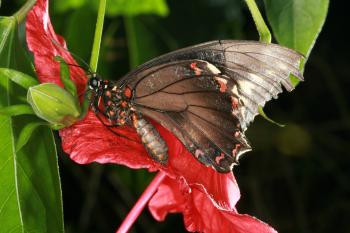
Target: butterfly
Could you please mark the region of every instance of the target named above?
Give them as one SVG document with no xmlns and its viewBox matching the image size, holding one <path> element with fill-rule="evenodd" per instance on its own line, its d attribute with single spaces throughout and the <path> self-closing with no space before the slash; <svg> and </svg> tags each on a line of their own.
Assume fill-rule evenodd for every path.
<svg viewBox="0 0 350 233">
<path fill-rule="evenodd" d="M 118 81 L 103 80 L 97 75 L 93 75 L 89 80 L 88 86 L 92 93 L 90 101 L 92 109 L 107 127 L 114 127 L 129 125 L 135 128 L 149 155 L 156 161 L 166 165 L 168 157 L 168 148 L 166 143 L 149 120 L 151 118 L 173 133 L 179 139 L 198 161 L 222 173 L 230 172 L 241 156 L 252 149 L 244 133 L 250 123 L 258 113 L 258 108 L 283 91 L 282 86 L 289 91 L 294 88 L 289 77 L 291 73 L 300 80 L 304 80 L 299 68 L 299 63 L 304 56 L 295 51 L 275 44 L 269 44 L 251 41 L 220 40 L 200 44 L 175 51 L 161 56 L 149 61 L 130 72 Z"/>
</svg>

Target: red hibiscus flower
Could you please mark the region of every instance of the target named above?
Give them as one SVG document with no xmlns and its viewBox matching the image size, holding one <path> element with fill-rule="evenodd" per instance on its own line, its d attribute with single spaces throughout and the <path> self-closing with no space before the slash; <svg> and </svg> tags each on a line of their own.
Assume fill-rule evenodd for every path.
<svg viewBox="0 0 350 233">
<path fill-rule="evenodd" d="M 184 221 L 187 230 L 193 232 L 229 233 L 251 233 L 255 232 L 264 233 L 271 233 L 276 231 L 266 224 L 255 218 L 248 215 L 239 214 L 235 211 L 229 211 L 218 208 L 208 198 L 205 194 L 196 188 L 188 185 L 184 179 L 176 180 L 167 178 L 162 183 L 155 194 L 149 202 L 149 208 L 155 219 L 162 222 L 168 213 L 174 213 L 179 212 L 183 213 Z"/>
<path fill-rule="evenodd" d="M 90 110 L 84 119 L 67 128 L 60 130 L 63 150 L 77 163 L 84 164 L 93 162 L 122 164 L 132 168 L 146 168 L 150 171 L 158 170 L 166 174 L 167 178 L 163 181 L 158 190 L 149 203 L 150 210 L 157 220 L 163 220 L 167 213 L 182 212 L 187 230 L 205 232 L 275 232 L 272 228 L 253 218 L 245 215 L 239 215 L 234 207 L 240 196 L 239 189 L 232 173 L 222 174 L 201 164 L 189 153 L 178 139 L 167 130 L 158 124 L 153 122 L 159 132 L 168 144 L 169 150 L 169 158 L 167 166 L 163 166 L 152 160 L 142 145 L 118 136 L 106 128 Z M 53 59 L 58 55 L 64 58 L 67 63 L 77 64 L 67 50 L 64 39 L 55 33 L 51 24 L 48 9 L 48 0 L 39 0 L 27 16 L 26 33 L 28 46 L 34 57 L 34 63 L 38 77 L 41 82 L 52 82 L 61 86 L 59 63 Z M 87 81 L 85 73 L 81 68 L 70 66 L 70 77 L 75 82 L 79 95 L 83 94 Z M 131 138 L 138 139 L 136 131 L 129 127 L 117 127 L 116 131 Z"/>
</svg>

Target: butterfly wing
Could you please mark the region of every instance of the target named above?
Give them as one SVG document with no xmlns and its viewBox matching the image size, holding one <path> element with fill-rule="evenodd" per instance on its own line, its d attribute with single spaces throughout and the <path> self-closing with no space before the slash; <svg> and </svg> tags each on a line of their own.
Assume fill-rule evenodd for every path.
<svg viewBox="0 0 350 233">
<path fill-rule="evenodd" d="M 298 68 L 301 55 L 289 49 L 277 45 L 243 41 L 216 41 L 187 48 L 162 56 L 145 64 L 122 79 L 122 85 L 126 85 L 133 90 L 133 103 L 136 110 L 157 121 L 176 135 L 193 155 L 205 165 L 210 166 L 221 172 L 231 171 L 233 165 L 236 164 L 240 155 L 251 149 L 243 133 L 248 125 L 258 113 L 258 108 L 282 91 L 282 84 L 289 92 L 293 87 L 289 79 L 290 73 L 302 80 L 302 76 Z"/>
</svg>

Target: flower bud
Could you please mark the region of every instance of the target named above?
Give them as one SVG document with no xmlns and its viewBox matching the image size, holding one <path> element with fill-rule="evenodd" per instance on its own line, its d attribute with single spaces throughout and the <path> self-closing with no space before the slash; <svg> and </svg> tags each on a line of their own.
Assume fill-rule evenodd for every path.
<svg viewBox="0 0 350 233">
<path fill-rule="evenodd" d="M 55 125 L 56 129 L 66 127 L 71 125 L 79 119 L 80 113 L 80 108 L 77 101 L 69 92 L 55 84 L 51 83 L 44 83 L 29 88 L 27 95 L 27 100 L 32 107 L 37 116 L 47 121 L 53 125 Z"/>
</svg>

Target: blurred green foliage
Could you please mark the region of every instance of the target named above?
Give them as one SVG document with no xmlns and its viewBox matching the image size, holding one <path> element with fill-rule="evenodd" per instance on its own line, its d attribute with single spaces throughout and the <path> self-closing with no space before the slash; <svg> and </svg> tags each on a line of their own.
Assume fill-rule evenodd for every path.
<svg viewBox="0 0 350 233">
<path fill-rule="evenodd" d="M 106 13 L 108 16 L 112 17 L 120 15 L 127 16 L 133 16 L 143 14 L 154 14 L 162 16 L 166 16 L 169 11 L 165 0 L 145 0 L 141 1 L 135 0 L 107 0 Z M 53 6 L 55 11 L 59 13 L 63 13 L 72 10 L 76 10 L 86 5 L 90 6 L 94 10 L 98 8 L 98 1 L 86 0 L 68 0 L 64 1 L 53 1 Z"/>
<path fill-rule="evenodd" d="M 341 1 L 333 1 L 330 10 L 330 15 L 305 68 L 305 81 L 291 94 L 283 93 L 277 101 L 272 101 L 265 109 L 268 115 L 280 122 L 288 122 L 286 128 L 279 128 L 258 117 L 247 132 L 254 149 L 241 160 L 241 165 L 233 169 L 241 189 L 242 197 L 238 205 L 239 212 L 253 215 L 269 223 L 281 232 L 319 233 L 326 232 L 333 232 L 336 225 L 336 232 L 350 232 L 347 222 L 350 212 L 349 157 L 350 126 L 349 93 L 346 89 L 349 84 L 348 55 L 350 51 L 348 38 L 341 36 L 344 31 L 342 15 L 346 14 L 346 8 Z M 104 78 L 118 79 L 136 65 L 163 53 L 179 48 L 215 39 L 251 39 L 258 40 L 258 35 L 245 3 L 239 0 L 193 0 L 143 1 L 131 7 L 137 1 L 123 0 L 110 0 L 107 7 L 108 15 L 106 21 L 98 71 Z M 142 170 L 135 171 L 121 166 L 92 164 L 84 166 L 74 164 L 63 152 L 59 150 L 65 212 L 66 232 L 113 232 L 119 224 L 152 178 L 152 174 Z M 293 47 L 306 54 L 315 41 L 310 34 L 319 32 L 328 5 L 326 0 L 310 1 L 293 0 L 283 1 L 266 0 L 258 2 L 261 9 L 266 9 L 266 14 L 277 42 Z M 86 61 L 89 61 L 97 12 L 94 5 L 98 1 L 76 0 L 52 1 L 51 16 L 56 31 L 66 38 L 69 49 Z M 185 232 L 180 215 L 170 215 L 163 224 L 156 222 L 145 210 L 133 229 L 134 232 Z M 0 15 L 10 15 L 17 10 L 23 1 L 3 0 Z M 305 20 L 304 16 L 309 14 L 316 16 L 316 21 Z M 295 20 L 289 20 L 292 15 Z"/>
</svg>

